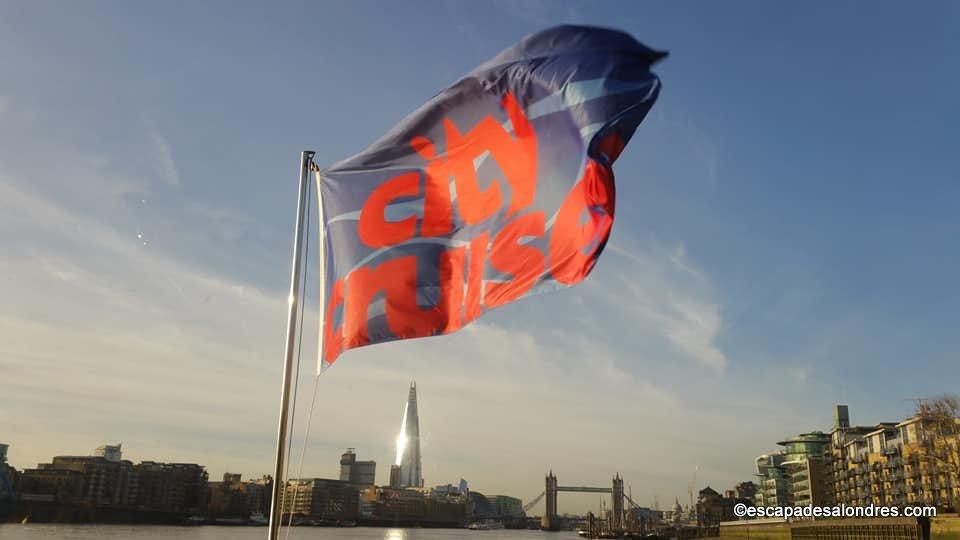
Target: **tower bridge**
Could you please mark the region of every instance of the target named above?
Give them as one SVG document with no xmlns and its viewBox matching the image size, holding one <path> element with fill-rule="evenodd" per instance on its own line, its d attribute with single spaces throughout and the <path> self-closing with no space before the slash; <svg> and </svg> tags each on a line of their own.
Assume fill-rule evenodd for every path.
<svg viewBox="0 0 960 540">
<path fill-rule="evenodd" d="M 571 486 L 562 486 L 558 484 L 557 478 L 551 470 L 545 478 L 545 489 L 535 498 L 523 505 L 523 511 L 527 512 L 539 503 L 541 499 L 546 499 L 544 515 L 541 519 L 541 529 L 548 530 L 557 530 L 560 526 L 557 508 L 558 492 L 597 493 L 611 493 L 611 527 L 615 530 L 622 530 L 625 524 L 624 517 L 624 504 L 625 500 L 635 507 L 638 506 L 624 493 L 622 477 L 618 473 L 613 477 L 611 487 Z"/>
</svg>

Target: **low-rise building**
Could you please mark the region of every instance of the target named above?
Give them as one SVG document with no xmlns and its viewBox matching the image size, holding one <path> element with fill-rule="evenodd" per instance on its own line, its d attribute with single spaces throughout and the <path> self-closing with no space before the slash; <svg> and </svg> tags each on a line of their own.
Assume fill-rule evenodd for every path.
<svg viewBox="0 0 960 540">
<path fill-rule="evenodd" d="M 465 499 L 460 497 L 435 497 L 431 496 L 425 498 L 425 507 L 424 522 L 434 525 L 458 526 L 462 526 L 466 520 L 467 516 Z"/>
<path fill-rule="evenodd" d="M 74 470 L 59 470 L 51 468 L 37 468 L 23 470 L 18 491 L 20 499 L 27 501 L 40 501 L 70 503 L 81 502 L 83 496 L 84 476 L 82 472 Z"/>
<path fill-rule="evenodd" d="M 360 515 L 360 489 L 354 483 L 339 480 L 315 478 L 313 479 L 300 479 L 288 481 L 282 497 L 282 503 L 285 514 L 291 514 L 323 520 L 336 521 L 349 521 L 356 520 Z"/>
<path fill-rule="evenodd" d="M 753 505 L 756 501 L 757 489 L 758 489 L 757 485 L 751 481 L 744 481 L 746 482 L 741 482 L 735 485 L 734 490 L 734 497 L 748 501 Z"/>
<path fill-rule="evenodd" d="M 64 471 L 69 469 L 83 474 L 83 483 L 80 501 L 89 504 L 97 506 L 129 506 L 133 504 L 138 492 L 138 481 L 133 472 L 133 464 L 129 461 L 112 461 L 100 456 L 57 456 L 48 464 L 41 464 L 38 468 Z"/>
<path fill-rule="evenodd" d="M 206 497 L 207 474 L 204 467 L 195 464 L 144 462 L 135 465 L 130 461 L 121 459 L 120 445 L 106 445 L 98 448 L 93 456 L 56 456 L 48 463 L 41 463 L 36 468 L 24 470 L 19 491 L 23 500 L 48 501 L 103 507 L 190 513 L 202 511 Z"/>
<path fill-rule="evenodd" d="M 84 503 L 96 506 L 127 506 L 132 504 L 137 494 L 137 481 L 133 473 L 133 464 L 128 461 L 109 461 L 102 457 L 94 456 L 57 456 L 49 463 L 41 463 L 34 469 L 28 469 L 24 472 L 20 490 L 26 499 Z"/>
<path fill-rule="evenodd" d="M 224 474 L 221 481 L 207 482 L 206 493 L 205 515 L 213 517 L 234 516 L 246 517 L 253 513 L 248 505 L 246 486 L 241 480 L 241 475 L 229 472 Z"/>
<path fill-rule="evenodd" d="M 721 521 L 730 521 L 736 519 L 734 512 L 734 507 L 737 501 L 732 490 L 726 496 L 722 496 L 708 485 L 707 487 L 699 491 L 696 506 L 697 520 L 697 524 L 702 527 L 713 527 L 718 526 Z"/>
<path fill-rule="evenodd" d="M 136 504 L 140 509 L 158 510 L 183 513 L 198 513 L 203 510 L 208 476 L 203 466 L 189 463 L 166 463 L 145 461 L 133 466 L 138 483 Z"/>
<path fill-rule="evenodd" d="M 272 479 L 268 475 L 256 480 L 242 481 L 239 474 L 231 473 L 225 473 L 221 481 L 207 483 L 206 509 L 205 515 L 213 517 L 248 517 L 252 515 L 265 515 L 269 514 L 270 494 L 272 487 Z"/>
<path fill-rule="evenodd" d="M 19 473 L 11 466 L 7 462 L 7 454 L 9 445 L 0 443 L 0 500 L 13 498 L 16 492 L 19 481 Z"/>
<path fill-rule="evenodd" d="M 374 518 L 383 521 L 406 522 L 421 522 L 425 520 L 427 513 L 426 498 L 421 490 L 409 489 L 379 488 L 377 492 L 378 496 L 374 509 Z"/>
<path fill-rule="evenodd" d="M 504 495 L 494 495 L 487 497 L 494 512 L 497 517 L 512 517 L 519 516 L 523 511 L 523 505 L 521 499 Z"/>
</svg>

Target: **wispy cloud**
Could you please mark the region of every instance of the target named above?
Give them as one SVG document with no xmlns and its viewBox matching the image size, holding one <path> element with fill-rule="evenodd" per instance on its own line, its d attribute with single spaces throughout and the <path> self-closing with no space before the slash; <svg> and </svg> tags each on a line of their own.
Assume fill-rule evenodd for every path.
<svg viewBox="0 0 960 540">
<path fill-rule="evenodd" d="M 180 185 L 180 179 L 174 159 L 168 142 L 166 138 L 162 136 L 151 121 L 147 121 L 147 133 L 152 143 L 152 149 L 151 158 L 161 179 L 169 185 L 174 186 Z"/>
<path fill-rule="evenodd" d="M 701 270 L 695 268 L 687 258 L 684 247 L 680 245 L 670 251 L 653 245 L 652 251 L 635 252 L 611 243 L 607 248 L 612 252 L 630 261 L 629 272 L 620 272 L 619 279 L 624 288 L 631 293 L 629 298 L 617 294 L 616 300 L 628 306 L 627 316 L 640 320 L 639 327 L 665 337 L 679 352 L 718 372 L 727 367 L 728 359 L 716 343 L 722 324 L 721 307 L 709 299 L 709 282 Z"/>
</svg>

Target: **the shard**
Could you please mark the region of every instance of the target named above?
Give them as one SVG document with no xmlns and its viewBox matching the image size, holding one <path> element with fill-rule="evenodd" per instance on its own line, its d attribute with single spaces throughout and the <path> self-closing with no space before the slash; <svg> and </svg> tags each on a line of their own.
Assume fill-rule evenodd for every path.
<svg viewBox="0 0 960 540">
<path fill-rule="evenodd" d="M 417 403 L 416 384 L 412 382 L 409 391 L 400 432 L 397 438 L 397 444 L 396 465 L 400 467 L 400 479 L 399 483 L 401 487 L 423 487 L 422 469 L 420 447 L 419 423 Z"/>
</svg>

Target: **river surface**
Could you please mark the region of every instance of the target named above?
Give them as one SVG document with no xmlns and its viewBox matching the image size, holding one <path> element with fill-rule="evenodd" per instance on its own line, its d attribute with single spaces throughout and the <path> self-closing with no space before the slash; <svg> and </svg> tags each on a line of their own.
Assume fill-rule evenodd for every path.
<svg viewBox="0 0 960 540">
<path fill-rule="evenodd" d="M 0 540 L 37 540 L 42 539 L 67 540 L 265 540 L 267 527 L 231 527 L 203 526 L 187 527 L 103 525 L 5 524 L 0 526 Z M 471 531 L 464 529 L 410 529 L 366 527 L 344 528 L 301 527 L 290 530 L 289 540 L 485 540 L 568 540 L 578 538 L 574 532 L 546 532 L 526 530 Z M 281 536 L 285 539 L 287 530 L 283 530 Z"/>
<path fill-rule="evenodd" d="M 267 527 L 235 527 L 197 526 L 191 527 L 159 526 L 93 525 L 0 524 L 0 540 L 37 540 L 41 539 L 66 540 L 265 540 Z M 462 529 L 411 529 L 366 527 L 338 528 L 302 527 L 290 530 L 289 540 L 521 540 L 570 540 L 579 538 L 574 532 L 546 532 L 526 530 L 473 531 Z M 932 534 L 932 540 L 960 540 L 960 534 L 956 533 Z M 287 538 L 285 529 L 280 537 Z"/>
</svg>

